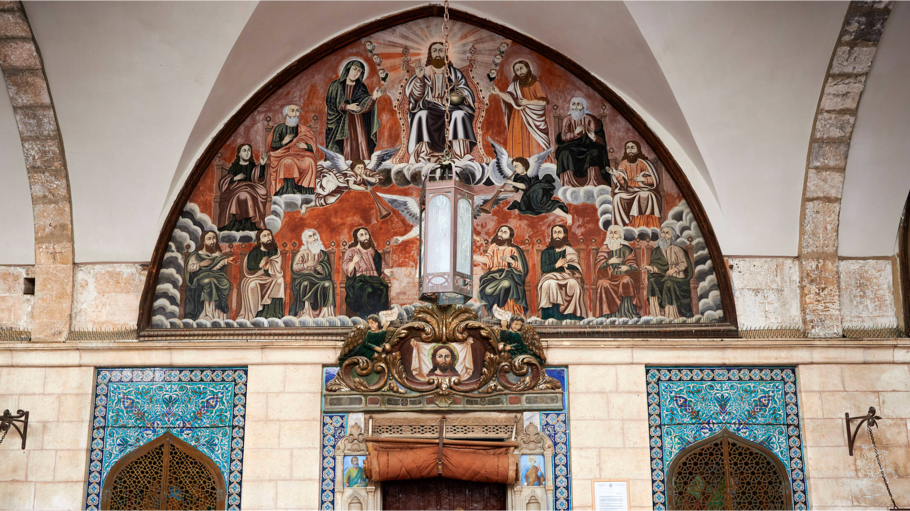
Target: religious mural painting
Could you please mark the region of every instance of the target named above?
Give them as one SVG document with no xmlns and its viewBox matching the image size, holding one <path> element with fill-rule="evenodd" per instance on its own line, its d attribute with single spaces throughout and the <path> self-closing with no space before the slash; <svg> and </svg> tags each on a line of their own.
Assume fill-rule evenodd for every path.
<svg viewBox="0 0 910 511">
<path fill-rule="evenodd" d="M 197 328 L 351 326 L 385 310 L 405 321 L 418 301 L 419 188 L 426 177 L 438 174 L 448 138 L 457 178 L 474 188 L 473 296 L 467 305 L 487 319 L 499 309 L 537 324 L 637 325 L 725 323 L 724 305 L 708 242 L 681 188 L 648 140 L 610 101 L 554 60 L 518 42 L 466 21 L 450 21 L 448 63 L 443 49 L 442 18 L 432 16 L 379 29 L 318 60 L 276 90 L 236 127 L 194 186 L 166 245 L 151 304 L 150 329 Z M 424 371 L 422 355 L 411 370 Z M 467 371 L 463 358 L 454 365 Z"/>
<path fill-rule="evenodd" d="M 87 510 L 99 510 L 103 499 L 102 490 L 110 472 L 117 462 L 135 450 L 168 432 L 198 450 L 214 462 L 225 481 L 227 510 L 240 510 L 246 406 L 247 369 L 238 367 L 173 368 L 105 368 L 96 370 L 92 433 L 85 503 Z"/>
<path fill-rule="evenodd" d="M 796 372 L 794 367 L 651 367 L 646 372 L 651 454 L 653 508 L 658 511 L 668 509 L 670 486 L 668 480 L 674 459 L 688 447 L 724 431 L 762 447 L 779 460 L 789 478 L 790 500 L 794 509 L 805 510 L 809 506 L 800 421 Z M 723 508 L 722 498 L 718 496 L 718 504 Z M 699 495 L 707 501 L 713 500 L 705 495 Z"/>
</svg>

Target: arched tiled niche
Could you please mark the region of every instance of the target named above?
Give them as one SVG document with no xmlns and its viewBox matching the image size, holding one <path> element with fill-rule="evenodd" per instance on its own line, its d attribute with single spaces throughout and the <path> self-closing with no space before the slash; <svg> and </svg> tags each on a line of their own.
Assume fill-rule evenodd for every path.
<svg viewBox="0 0 910 511">
<path fill-rule="evenodd" d="M 417 298 L 418 244 L 413 210 L 421 176 L 438 157 L 433 135 L 412 137 L 423 115 L 434 123 L 430 98 L 419 103 L 418 68 L 432 66 L 426 59 L 433 42 L 442 41 L 442 8 L 429 5 L 375 21 L 333 39 L 284 69 L 239 109 L 203 153 L 175 202 L 156 245 L 142 301 L 139 323 L 142 337 L 250 337 L 250 327 L 265 336 L 341 333 L 387 303 L 405 320 Z M 493 206 L 492 213 L 481 212 L 482 198 L 474 202 L 474 289 L 484 288 L 486 307 L 497 306 L 530 317 L 542 333 L 605 336 L 736 336 L 736 317 L 729 278 L 709 220 L 683 172 L 661 141 L 622 99 L 578 64 L 523 34 L 472 15 L 451 10 L 450 56 L 463 99 L 454 147 L 466 180 L 473 182 L 477 196 L 493 197 L 505 178 L 496 171 L 494 141 L 513 158 L 520 155 L 530 160 L 544 148 L 552 148 L 537 177 L 525 182 L 537 191 L 524 200 L 518 192 Z M 351 185 L 363 184 L 355 174 L 328 171 L 327 145 L 351 160 L 392 148 L 390 160 L 377 170 L 374 194 Z M 506 224 L 515 233 L 507 254 L 518 274 L 498 279 L 514 291 L 497 299 L 485 276 L 500 254 L 491 252 L 492 238 Z M 275 284 L 261 280 L 261 291 L 242 282 L 262 266 L 254 239 L 262 227 L 269 228 L 277 245 L 269 276 Z M 353 230 L 367 226 L 378 252 L 364 269 L 352 263 Z M 209 265 L 224 273 L 224 278 L 198 269 L 210 255 L 196 255 L 209 230 L 217 232 L 216 258 Z M 572 248 L 559 258 L 547 250 L 553 227 L 565 225 Z M 581 272 L 568 283 L 545 276 L 562 257 Z M 302 237 L 306 229 L 315 229 L 325 250 L 301 257 Z M 297 132 L 287 139 L 284 106 L 302 106 Z M 490 93 L 491 84 L 504 93 L 517 88 L 529 103 L 522 113 L 503 96 Z M 352 59 L 361 61 L 363 78 L 348 90 L 341 84 Z M 337 118 L 347 118 L 359 138 L 337 139 Z M 530 67 L 535 78 L 513 84 L 512 77 L 519 61 Z M 606 241 L 611 224 L 621 228 L 622 248 L 608 249 Z M 388 275 L 365 283 L 355 280 L 351 269 L 371 270 Z M 574 98 L 584 98 L 587 114 L 577 121 L 569 113 Z M 249 166 L 233 165 L 238 156 L 246 143 L 253 149 Z M 624 151 L 632 140 L 645 158 L 626 158 Z M 659 248 L 661 231 L 670 226 L 671 248 Z M 331 277 L 294 281 L 317 268 Z M 354 102 L 361 113 L 341 113 L 338 105 Z M 469 304 L 489 318 L 477 295 Z M 620 169 L 628 179 L 619 183 L 609 169 Z M 364 304 L 364 283 L 376 299 Z M 270 160 L 257 168 L 265 153 Z M 370 99 L 383 86 L 385 94 Z"/>
</svg>

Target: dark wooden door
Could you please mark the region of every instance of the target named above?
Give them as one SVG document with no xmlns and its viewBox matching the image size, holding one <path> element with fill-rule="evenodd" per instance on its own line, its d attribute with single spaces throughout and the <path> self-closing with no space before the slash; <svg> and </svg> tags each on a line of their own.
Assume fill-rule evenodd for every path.
<svg viewBox="0 0 910 511">
<path fill-rule="evenodd" d="M 382 483 L 382 510 L 506 510 L 506 485 L 494 483 L 481 483 L 441 478 L 432 478 L 404 481 L 388 481 Z"/>
</svg>

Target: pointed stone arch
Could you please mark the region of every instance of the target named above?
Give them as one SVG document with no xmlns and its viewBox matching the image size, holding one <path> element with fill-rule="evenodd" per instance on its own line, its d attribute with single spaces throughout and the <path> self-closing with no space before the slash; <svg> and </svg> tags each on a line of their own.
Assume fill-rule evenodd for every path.
<svg viewBox="0 0 910 511">
<path fill-rule="evenodd" d="M 137 448 L 122 458 L 112 467 L 105 480 L 102 491 L 101 509 L 119 509 L 123 499 L 134 499 L 126 505 L 130 509 L 172 509 L 173 500 L 180 500 L 181 509 L 191 509 L 202 503 L 204 508 L 224 509 L 226 492 L 224 476 L 214 462 L 196 448 L 167 431 L 157 438 Z M 188 484 L 187 480 L 195 477 L 196 481 Z"/>
</svg>

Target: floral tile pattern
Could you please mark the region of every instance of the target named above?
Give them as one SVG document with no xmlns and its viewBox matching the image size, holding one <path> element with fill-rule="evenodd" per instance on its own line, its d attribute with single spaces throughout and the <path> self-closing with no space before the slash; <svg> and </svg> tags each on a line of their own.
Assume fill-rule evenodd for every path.
<svg viewBox="0 0 910 511">
<path fill-rule="evenodd" d="M 742 437 L 760 444 L 775 454 L 788 470 L 793 494 L 792 499 L 795 509 L 804 511 L 808 505 L 805 479 L 795 370 L 789 367 L 701 368 L 681 367 L 647 368 L 647 387 L 649 410 L 653 508 L 662 511 L 666 509 L 666 470 L 675 456 L 689 445 L 715 434 L 725 428 Z"/>
<path fill-rule="evenodd" d="M 247 368 L 220 368 L 106 368 L 96 370 L 92 439 L 86 501 L 86 510 L 98 510 L 101 503 L 101 489 L 110 470 L 123 456 L 168 431 L 198 449 L 214 461 L 225 477 L 228 510 L 240 510 L 240 502 L 245 425 Z"/>
<path fill-rule="evenodd" d="M 567 369 L 563 367 L 551 367 L 544 369 L 547 375 L 559 381 L 564 391 L 563 401 L 564 409 L 559 412 L 540 412 L 541 431 L 551 440 L 554 446 L 553 466 L 554 482 L 554 501 L 551 508 L 561 511 L 572 508 L 571 491 L 571 468 L 569 434 L 568 412 L 567 373 Z"/>
</svg>

